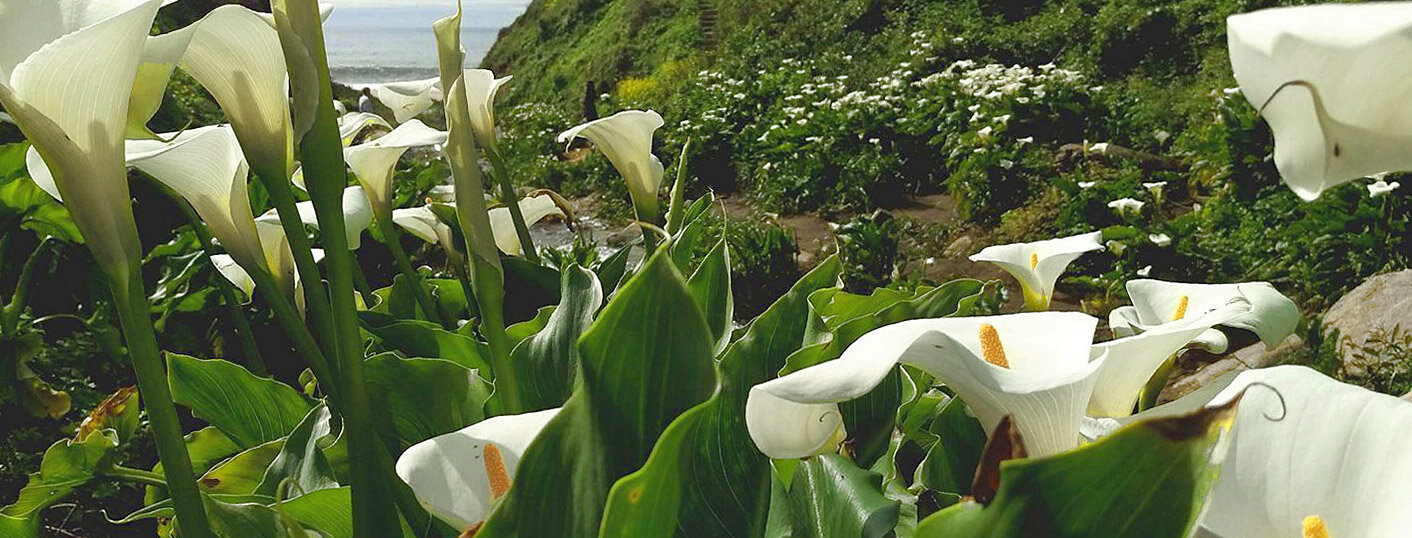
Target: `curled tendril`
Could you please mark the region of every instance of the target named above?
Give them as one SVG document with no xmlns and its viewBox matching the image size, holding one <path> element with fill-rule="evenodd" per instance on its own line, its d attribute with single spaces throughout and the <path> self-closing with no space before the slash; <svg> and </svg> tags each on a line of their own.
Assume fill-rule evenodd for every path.
<svg viewBox="0 0 1412 538">
<path fill-rule="evenodd" d="M 1263 117 L 1263 112 L 1280 93 L 1289 86 L 1297 86 L 1304 87 L 1310 91 L 1314 95 L 1317 101 L 1317 92 L 1313 84 L 1304 80 L 1292 80 L 1284 83 L 1277 87 L 1265 101 L 1257 110 L 1257 117 Z"/>
<path fill-rule="evenodd" d="M 1274 386 L 1264 382 L 1256 381 L 1248 384 L 1242 392 L 1242 394 L 1254 387 L 1262 387 L 1272 392 L 1278 400 L 1280 408 L 1280 413 L 1278 417 L 1272 416 L 1267 413 L 1261 413 L 1265 418 L 1273 422 L 1279 422 L 1286 418 L 1288 410 L 1285 400 L 1281 392 Z"/>
<path fill-rule="evenodd" d="M 671 234 L 662 228 L 654 224 L 640 220 L 633 223 L 644 229 L 650 230 L 660 236 L 662 239 L 667 240 L 671 238 Z"/>
</svg>

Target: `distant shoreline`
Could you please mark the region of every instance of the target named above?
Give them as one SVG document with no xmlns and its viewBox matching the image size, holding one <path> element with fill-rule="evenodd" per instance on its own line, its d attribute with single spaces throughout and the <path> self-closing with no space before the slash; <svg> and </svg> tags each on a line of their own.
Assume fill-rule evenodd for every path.
<svg viewBox="0 0 1412 538">
<path fill-rule="evenodd" d="M 331 75 L 334 81 L 356 89 L 367 85 L 398 81 L 427 79 L 437 75 L 435 41 L 431 28 L 431 23 L 454 12 L 453 5 L 358 5 L 338 6 L 325 24 L 325 28 Z M 466 66 L 477 66 L 494 44 L 501 29 L 513 23 L 526 8 L 528 0 L 523 3 L 469 3 L 464 6 L 463 45 L 466 51 Z"/>
</svg>

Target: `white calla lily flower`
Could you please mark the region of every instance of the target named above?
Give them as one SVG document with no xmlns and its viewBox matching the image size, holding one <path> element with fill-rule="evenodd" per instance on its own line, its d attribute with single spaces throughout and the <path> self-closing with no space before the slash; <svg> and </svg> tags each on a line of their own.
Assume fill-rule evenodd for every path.
<svg viewBox="0 0 1412 538">
<path fill-rule="evenodd" d="M 1107 206 L 1120 215 L 1131 213 L 1137 214 L 1146 203 L 1130 197 L 1126 197 L 1110 201 Z"/>
<path fill-rule="evenodd" d="M 657 218 L 659 206 L 658 191 L 663 180 L 664 168 L 661 162 L 652 152 L 652 141 L 655 130 L 665 125 L 663 118 L 655 111 L 626 110 L 610 116 L 582 124 L 565 131 L 558 136 L 559 143 L 568 143 L 579 137 L 586 138 L 605 154 L 613 165 L 626 181 L 639 219 L 652 220 Z"/>
<path fill-rule="evenodd" d="M 130 164 L 170 188 L 190 203 L 214 236 L 238 264 L 267 271 L 266 258 L 251 208 L 247 186 L 249 168 L 233 131 L 225 124 L 163 135 L 170 143 L 153 140 L 134 140 L 127 143 L 127 159 Z"/>
<path fill-rule="evenodd" d="M 411 446 L 397 459 L 396 472 L 430 513 L 458 529 L 468 529 L 483 522 L 493 506 L 508 491 L 521 458 L 531 443 L 561 408 L 555 408 L 524 414 L 492 417 L 463 429 L 427 440 Z"/>
<path fill-rule="evenodd" d="M 1412 54 L 1412 41 L 1406 38 L 1412 30 L 1412 11 L 1404 4 L 1390 2 L 1355 5 L 1332 4 L 1266 9 L 1227 18 L 1228 47 L 1233 71 L 1242 92 L 1267 120 L 1275 138 L 1274 162 L 1287 185 L 1304 200 L 1313 200 L 1328 188 L 1378 172 L 1412 170 L 1412 111 L 1404 105 L 1412 88 L 1412 69 L 1403 60 Z"/>
<path fill-rule="evenodd" d="M 449 252 L 454 252 L 453 232 L 450 226 L 443 222 L 436 214 L 429 205 L 410 208 L 395 209 L 392 213 L 392 222 L 427 243 L 438 244 Z"/>
<path fill-rule="evenodd" d="M 288 175 L 291 170 L 293 130 L 291 118 L 286 62 L 277 32 L 269 15 L 258 13 L 237 5 L 219 6 L 199 20 L 184 28 L 152 38 L 149 47 L 183 51 L 178 65 L 199 82 L 217 101 L 228 118 L 250 164 L 257 173 Z"/>
<path fill-rule="evenodd" d="M 368 199 L 361 186 L 346 187 L 343 193 L 342 203 L 348 245 L 351 250 L 357 250 L 361 244 L 361 233 L 368 229 L 373 220 L 373 211 Z M 316 229 L 319 225 L 312 201 L 304 201 L 296 204 L 301 222 Z M 271 209 L 255 219 L 260 222 L 279 225 L 280 221 L 277 209 Z"/>
<path fill-rule="evenodd" d="M 1105 417 L 1119 417 L 1131 415 L 1142 389 L 1165 362 L 1213 326 L 1226 323 L 1251 311 L 1250 304 L 1242 298 L 1237 298 L 1230 303 L 1211 311 L 1187 317 L 1178 321 L 1158 325 L 1147 331 L 1134 335 L 1094 344 L 1094 357 L 1107 356 L 1106 360 L 1098 373 L 1098 379 L 1087 409 L 1091 415 Z"/>
<path fill-rule="evenodd" d="M 909 364 L 929 372 L 955 391 L 973 410 L 989 436 L 1003 416 L 1011 414 L 1031 456 L 1053 455 L 1078 446 L 1080 425 L 1106 356 L 1101 350 L 1090 360 L 1097 319 L 1080 313 L 1040 312 L 982 317 L 921 319 L 896 323 L 869 332 L 850 345 L 840 357 L 752 387 L 746 405 L 746 422 L 751 438 L 763 453 L 773 458 L 800 458 L 831 450 L 847 436 L 837 403 L 862 396 L 874 388 L 897 364 Z"/>
<path fill-rule="evenodd" d="M 396 122 L 400 124 L 412 119 L 427 111 L 437 102 L 443 100 L 443 91 L 439 77 L 435 77 L 423 80 L 405 81 L 369 85 L 368 88 L 373 97 L 392 110 Z"/>
<path fill-rule="evenodd" d="M 1400 183 L 1396 181 L 1390 182 L 1380 179 L 1366 186 L 1368 190 L 1371 198 L 1376 198 L 1387 194 L 1400 188 Z"/>
<path fill-rule="evenodd" d="M 1232 429 L 1232 441 L 1198 524 L 1197 536 L 1268 538 L 1302 536 L 1348 537 L 1403 536 L 1412 526 L 1412 490 L 1406 486 L 1412 479 L 1412 459 L 1408 452 L 1412 442 L 1412 403 L 1339 382 L 1304 366 L 1280 366 L 1243 372 L 1212 401 L 1213 405 L 1224 403 L 1244 391 Z"/>
<path fill-rule="evenodd" d="M 374 215 L 383 218 L 390 218 L 392 209 L 392 179 L 397 163 L 406 151 L 415 147 L 431 146 L 445 142 L 448 133 L 428 127 L 420 121 L 414 119 L 400 125 L 389 133 L 373 140 L 344 150 L 345 161 L 362 186 L 373 209 Z"/>
<path fill-rule="evenodd" d="M 385 128 L 389 131 L 394 129 L 385 119 L 375 114 L 362 112 L 346 113 L 338 118 L 338 123 L 342 142 L 345 147 L 349 146 L 364 130 L 377 126 Z"/>
<path fill-rule="evenodd" d="M 1026 309 L 1035 311 L 1048 309 L 1053 294 L 1055 283 L 1071 262 L 1085 253 L 1103 249 L 1101 231 L 1067 237 L 1033 242 L 991 246 L 969 257 L 972 261 L 993 263 L 1005 270 L 1017 279 L 1022 287 Z"/>
<path fill-rule="evenodd" d="M 124 142 L 131 94 L 148 34 L 161 1 L 44 1 L 0 0 L 0 103 L 30 141 L 49 172 L 53 193 L 60 193 L 99 266 L 112 278 L 127 280 L 128 273 L 141 257 L 124 164 Z"/>
<path fill-rule="evenodd" d="M 501 206 L 489 210 L 490 223 L 496 244 L 501 251 L 509 255 L 518 256 L 522 254 L 522 248 L 508 207 Z M 518 204 L 527 226 L 532 226 L 549 217 L 567 218 L 565 213 L 558 205 L 552 196 L 548 194 L 542 194 L 521 199 Z"/>
<path fill-rule="evenodd" d="M 1129 336 L 1163 324 L 1184 319 L 1190 314 L 1215 310 L 1237 299 L 1248 301 L 1251 306 L 1251 311 L 1217 325 L 1252 331 L 1268 346 L 1274 346 L 1294 332 L 1300 315 L 1296 305 L 1267 282 L 1256 282 L 1225 284 L 1190 284 L 1147 279 L 1139 279 L 1127 282 L 1127 290 L 1134 305 L 1115 308 L 1109 315 L 1110 327 L 1116 337 Z M 1213 353 L 1224 353 L 1229 346 L 1228 338 L 1221 331 L 1213 329 L 1205 332 L 1194 341 L 1194 347 Z"/>
<path fill-rule="evenodd" d="M 494 73 L 485 69 L 464 69 L 463 74 L 463 82 L 467 96 L 472 127 L 478 144 L 486 148 L 496 148 L 496 138 L 494 116 L 494 100 L 500 88 L 511 80 L 511 76 L 495 78 Z"/>
</svg>

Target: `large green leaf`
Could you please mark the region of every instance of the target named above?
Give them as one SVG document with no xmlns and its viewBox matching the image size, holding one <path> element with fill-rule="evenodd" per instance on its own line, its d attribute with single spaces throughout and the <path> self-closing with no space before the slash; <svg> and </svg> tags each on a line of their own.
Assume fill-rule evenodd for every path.
<svg viewBox="0 0 1412 538">
<path fill-rule="evenodd" d="M 899 519 L 900 502 L 888 498 L 882 491 L 882 475 L 860 468 L 850 460 L 836 454 L 824 454 L 804 461 L 796 468 L 789 489 L 792 537 L 796 538 L 817 537 L 824 538 L 850 536 L 879 537 L 892 532 Z"/>
<path fill-rule="evenodd" d="M 661 433 L 678 415 L 707 398 L 716 385 L 715 366 L 711 356 L 711 333 L 679 273 L 664 251 L 657 252 L 619 292 L 580 341 L 581 380 L 568 402 L 523 454 L 511 488 L 480 531 L 482 536 L 592 536 L 599 530 L 604 504 L 613 482 L 643 465 Z"/>
<path fill-rule="evenodd" d="M 1175 537 L 1186 536 L 1216 475 L 1213 461 L 1220 462 L 1219 439 L 1229 428 L 1234 415 L 1234 401 L 1224 407 L 1204 409 L 1189 415 L 1153 419 L 1130 425 L 1094 443 L 1072 451 L 1045 458 L 1004 461 L 1000 466 L 999 490 L 989 506 L 964 501 L 925 518 L 917 532 L 924 536 L 1018 537 Z"/>
<path fill-rule="evenodd" d="M 204 360 L 177 354 L 168 354 L 168 373 L 174 401 L 190 408 L 195 415 L 221 430 L 242 447 L 251 447 L 284 437 L 300 423 L 313 407 L 311 402 L 292 387 L 269 378 L 257 377 L 238 365 L 220 359 Z"/>
<path fill-rule="evenodd" d="M 272 507 L 274 499 L 258 495 L 247 495 L 203 494 L 209 523 L 213 535 L 218 538 L 313 538 L 317 535 L 305 530 L 300 521 L 283 511 Z M 180 522 L 174 519 L 175 512 L 169 499 L 142 508 L 111 523 L 121 525 L 148 519 L 159 519 L 159 526 L 174 525 L 179 529 L 170 536 L 179 537 Z M 159 535 L 166 536 L 159 528 Z"/>
<path fill-rule="evenodd" d="M 365 361 L 365 375 L 375 407 L 386 410 L 391 419 L 390 430 L 383 433 L 395 437 L 398 452 L 420 441 L 463 428 L 484 418 L 484 405 L 490 394 L 490 384 L 479 377 L 475 371 L 448 360 L 419 358 L 405 359 L 389 353 L 374 356 Z"/>
<path fill-rule="evenodd" d="M 212 425 L 185 435 L 185 444 L 194 472 L 203 474 L 222 460 L 241 451 L 241 447 L 237 445 L 225 434 Z M 152 486 L 147 486 L 143 500 L 147 504 L 152 504 L 167 497 L 165 489 Z M 162 469 L 161 463 L 159 462 L 152 467 L 154 472 L 161 473 Z"/>
<path fill-rule="evenodd" d="M 703 311 L 715 338 L 714 352 L 718 354 L 725 349 L 730 340 L 734 311 L 731 281 L 731 261 L 730 250 L 724 236 L 707 255 L 700 265 L 688 280 L 688 285 L 694 298 Z"/>
<path fill-rule="evenodd" d="M 91 432 L 82 442 L 69 439 L 60 440 L 49 447 L 43 455 L 38 472 L 31 474 L 14 503 L 0 510 L 0 528 L 24 529 L 24 533 L 12 536 L 38 536 L 41 511 L 66 497 L 76 488 L 86 483 L 109 464 L 109 456 L 119 443 L 116 434 L 113 430 Z"/>
<path fill-rule="evenodd" d="M 284 446 L 284 439 L 278 439 L 245 450 L 217 464 L 203 474 L 198 480 L 198 485 L 203 492 L 212 494 L 235 495 L 247 495 L 255 493 L 271 463 L 279 456 Z"/>
<path fill-rule="evenodd" d="M 332 444 L 333 434 L 332 416 L 326 405 L 319 405 L 308 414 L 286 439 L 279 453 L 266 469 L 254 493 L 282 498 L 285 493 L 279 490 L 287 483 L 295 487 L 295 491 L 308 492 L 338 487 L 332 467 L 322 450 L 326 446 Z"/>
<path fill-rule="evenodd" d="M 750 387 L 771 378 L 783 364 L 785 357 L 800 347 L 806 323 L 807 297 L 816 290 L 838 285 L 841 263 L 830 257 L 800 280 L 749 326 L 744 335 L 725 352 L 720 363 L 721 388 L 707 403 L 677 419 L 658 444 L 650 460 L 641 470 L 619 481 L 608 504 L 604 525 L 605 534 L 658 535 L 657 530 L 676 528 L 678 534 L 690 536 L 755 536 L 763 531 L 770 498 L 769 460 L 755 449 L 744 424 L 744 405 Z"/>
<path fill-rule="evenodd" d="M 381 349 L 399 352 L 408 357 L 444 359 L 471 369 L 486 370 L 485 351 L 482 344 L 471 337 L 443 329 L 434 323 L 418 320 L 401 320 L 378 312 L 359 312 L 359 317 L 363 327 L 377 338 Z"/>
<path fill-rule="evenodd" d="M 282 503 L 279 508 L 304 526 L 321 532 L 329 538 L 353 538 L 351 496 L 350 487 L 322 489 L 308 493 Z"/>
<path fill-rule="evenodd" d="M 525 409 L 540 410 L 562 405 L 572 392 L 579 365 L 578 339 L 590 326 L 603 300 L 603 289 L 593 273 L 577 266 L 563 268 L 561 287 L 561 304 L 554 309 L 543 329 L 538 334 L 523 341 L 512 350 L 512 361 L 531 375 L 523 376 L 521 391 Z"/>
</svg>

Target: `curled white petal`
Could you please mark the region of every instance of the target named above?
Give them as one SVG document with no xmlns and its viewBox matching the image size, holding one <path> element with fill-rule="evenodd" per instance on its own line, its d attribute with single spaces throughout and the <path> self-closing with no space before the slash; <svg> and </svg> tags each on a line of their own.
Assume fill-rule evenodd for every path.
<svg viewBox="0 0 1412 538">
<path fill-rule="evenodd" d="M 435 102 L 441 101 L 443 97 L 440 78 L 430 78 L 425 80 L 403 81 L 371 85 L 367 86 L 373 97 L 392 110 L 397 123 L 403 123 L 416 117 L 431 108 Z"/>
<path fill-rule="evenodd" d="M 521 245 L 508 207 L 499 207 L 490 210 L 489 215 L 492 232 L 498 248 L 506 254 L 517 256 L 521 254 Z M 521 212 L 527 226 L 532 226 L 540 221 L 553 216 L 564 218 L 566 214 L 558 206 L 552 196 L 545 194 L 528 197 L 518 201 Z"/>
<path fill-rule="evenodd" d="M 579 125 L 561 133 L 558 138 L 560 143 L 567 143 L 578 137 L 589 139 L 610 161 L 627 182 L 634 204 L 644 218 L 655 217 L 658 211 L 658 190 L 663 180 L 664 170 L 662 163 L 651 151 L 654 132 L 665 124 L 663 118 L 655 111 L 626 110 L 610 116 Z"/>
<path fill-rule="evenodd" d="M 398 476 L 409 485 L 418 499 L 429 512 L 459 529 L 465 529 L 482 522 L 493 504 L 490 480 L 483 455 L 488 444 L 493 444 L 500 455 L 507 475 L 513 478 L 521 457 L 534 439 L 559 412 L 560 407 L 547 410 L 517 415 L 504 415 L 490 418 L 463 429 L 424 441 L 409 448 L 398 458 L 396 469 Z"/>
<path fill-rule="evenodd" d="M 1027 305 L 1034 309 L 1047 308 L 1054 291 L 1055 284 L 1068 265 L 1084 253 L 1103 249 L 1101 231 L 1067 237 L 1027 243 L 990 246 L 971 256 L 972 261 L 993 263 L 1005 270 L 1018 280 L 1025 294 Z"/>
<path fill-rule="evenodd" d="M 411 148 L 445 143 L 447 133 L 428 127 L 419 120 L 410 120 L 383 136 L 344 150 L 345 161 L 358 179 L 373 206 L 381 210 L 390 210 L 392 191 L 392 179 L 397 163 L 405 152 Z"/>
</svg>

